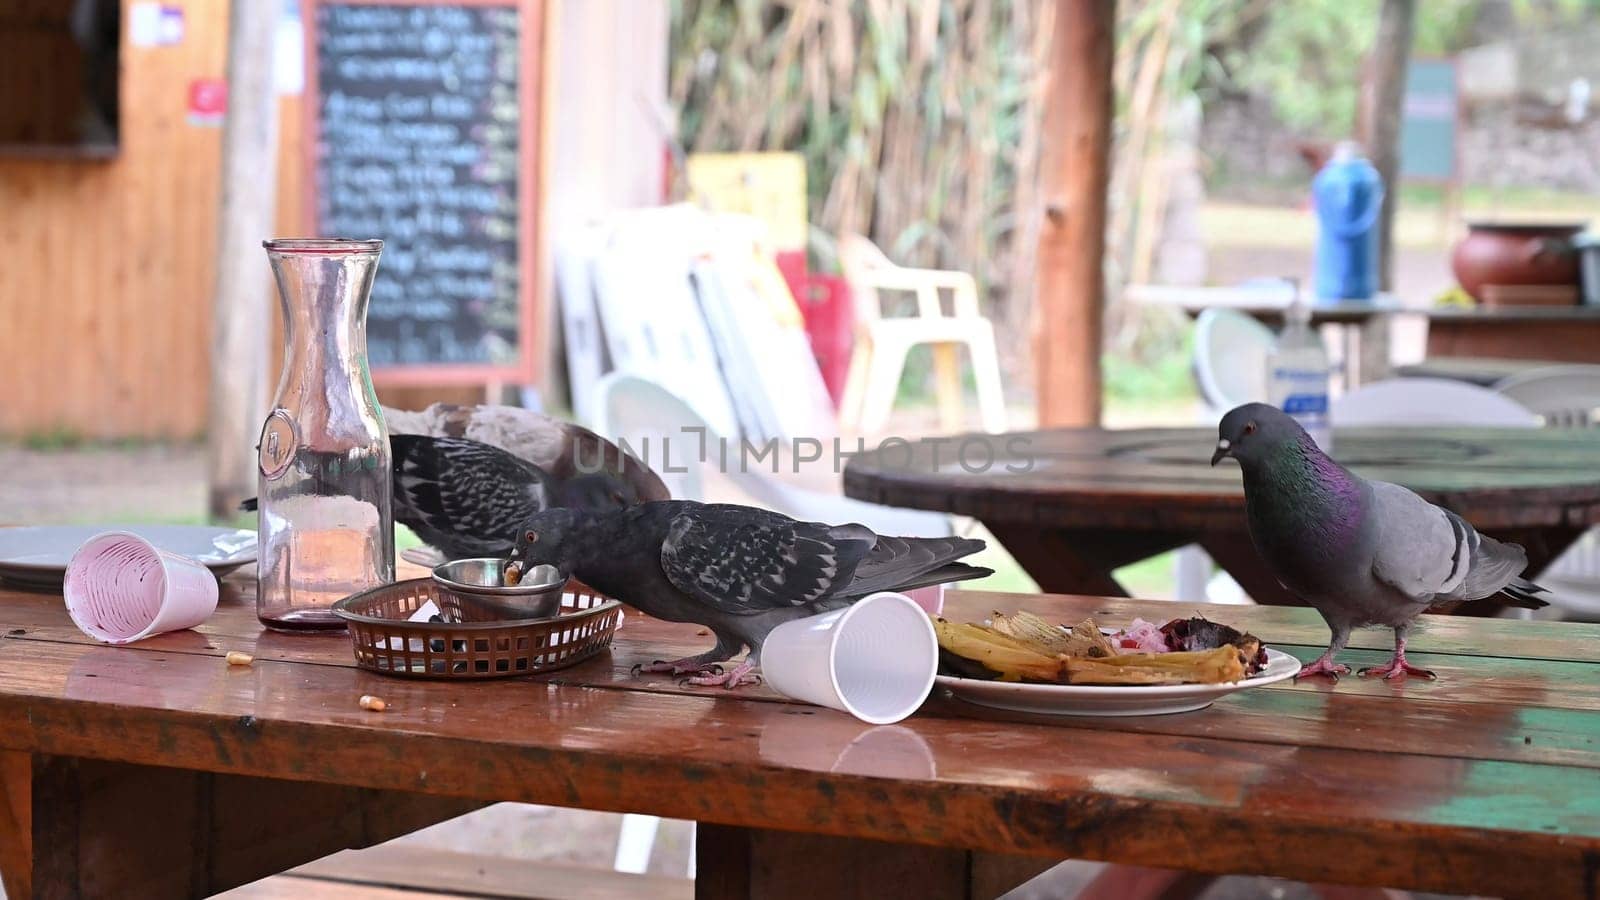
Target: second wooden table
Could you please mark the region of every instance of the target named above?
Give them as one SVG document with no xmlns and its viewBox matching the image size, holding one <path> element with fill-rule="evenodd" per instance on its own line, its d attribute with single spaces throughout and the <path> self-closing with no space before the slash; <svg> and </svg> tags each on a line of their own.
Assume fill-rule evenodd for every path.
<svg viewBox="0 0 1600 900">
<path fill-rule="evenodd" d="M 1208 466 L 1217 437 L 1214 428 L 1124 430 L 1072 429 L 889 442 L 851 459 L 844 473 L 845 493 L 862 500 L 975 517 L 984 523 L 1041 586 L 1051 592 L 1127 595 L 1110 573 L 1126 564 L 1191 543 L 1198 543 L 1260 603 L 1296 603 L 1264 569 L 1246 533 L 1240 473 L 1234 462 Z M 1333 457 L 1362 476 L 1400 483 L 1462 516 L 1484 533 L 1526 546 L 1535 575 L 1600 518 L 1600 439 L 1582 431 L 1390 428 L 1339 430 L 1335 436 Z"/>
</svg>

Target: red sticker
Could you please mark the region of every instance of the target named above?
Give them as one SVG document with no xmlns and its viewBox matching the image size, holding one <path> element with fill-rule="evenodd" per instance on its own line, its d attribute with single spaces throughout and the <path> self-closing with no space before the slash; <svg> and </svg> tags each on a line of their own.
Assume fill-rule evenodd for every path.
<svg viewBox="0 0 1600 900">
<path fill-rule="evenodd" d="M 191 125 L 214 127 L 222 125 L 227 107 L 227 82 L 223 79 L 205 78 L 191 80 L 188 90 L 188 120 Z"/>
</svg>

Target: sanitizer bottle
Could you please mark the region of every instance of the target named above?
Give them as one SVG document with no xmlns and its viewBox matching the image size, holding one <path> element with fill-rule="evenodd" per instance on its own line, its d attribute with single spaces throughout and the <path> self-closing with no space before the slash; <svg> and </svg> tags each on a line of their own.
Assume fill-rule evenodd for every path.
<svg viewBox="0 0 1600 900">
<path fill-rule="evenodd" d="M 1286 324 L 1268 358 L 1268 379 L 1269 401 L 1296 419 L 1325 453 L 1332 453 L 1332 433 L 1329 410 L 1330 362 L 1319 335 L 1311 328 L 1309 307 L 1303 295 L 1298 293 L 1286 314 Z"/>
</svg>

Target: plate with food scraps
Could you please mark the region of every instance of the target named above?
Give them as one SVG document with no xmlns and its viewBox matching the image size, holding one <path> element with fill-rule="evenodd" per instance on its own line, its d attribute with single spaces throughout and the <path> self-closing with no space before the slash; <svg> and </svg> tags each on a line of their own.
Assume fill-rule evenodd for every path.
<svg viewBox="0 0 1600 900">
<path fill-rule="evenodd" d="M 46 526 L 0 528 L 0 579 L 27 586 L 60 589 L 68 562 L 78 547 L 91 537 L 106 531 L 127 531 L 145 539 L 160 549 L 190 557 L 206 566 L 219 578 L 257 559 L 257 533 L 252 530 L 184 525 L 106 524 L 100 525 Z"/>
<path fill-rule="evenodd" d="M 1051 625 L 1023 611 L 1009 616 L 997 613 L 988 623 L 963 625 L 937 620 L 941 651 L 937 684 L 962 701 L 995 709 L 1050 715 L 1106 717 L 1168 714 L 1204 709 L 1221 696 L 1294 678 L 1302 666 L 1294 656 L 1261 645 L 1253 636 L 1202 618 L 1175 619 L 1160 627 L 1137 619 L 1124 630 L 1101 628 L 1089 619 L 1070 628 Z"/>
</svg>

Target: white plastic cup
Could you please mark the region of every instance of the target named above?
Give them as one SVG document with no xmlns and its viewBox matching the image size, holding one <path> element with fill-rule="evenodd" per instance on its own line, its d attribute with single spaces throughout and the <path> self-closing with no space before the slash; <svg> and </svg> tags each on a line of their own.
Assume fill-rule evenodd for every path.
<svg viewBox="0 0 1600 900">
<path fill-rule="evenodd" d="M 91 638 L 114 644 L 128 643 L 161 633 L 192 628 L 202 623 L 217 609 L 218 581 L 207 568 L 195 560 L 160 549 L 133 533 L 112 531 L 99 534 L 82 543 L 68 563 L 64 584 L 65 607 L 76 625 Z"/>
<path fill-rule="evenodd" d="M 771 630 L 761 649 L 761 672 L 767 684 L 788 697 L 846 712 L 865 722 L 879 725 L 899 722 L 915 711 L 927 697 L 933 685 L 938 661 L 938 641 L 927 612 L 903 594 L 882 592 L 861 599 L 847 608 L 785 623 Z"/>
</svg>

